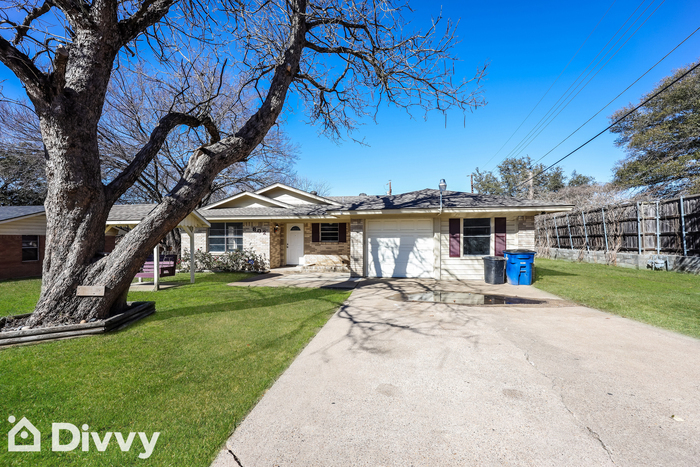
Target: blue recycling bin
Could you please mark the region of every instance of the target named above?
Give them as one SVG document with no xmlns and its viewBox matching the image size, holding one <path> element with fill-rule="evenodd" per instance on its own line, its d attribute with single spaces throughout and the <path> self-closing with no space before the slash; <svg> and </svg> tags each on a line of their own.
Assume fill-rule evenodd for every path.
<svg viewBox="0 0 700 467">
<path fill-rule="evenodd" d="M 531 285 L 534 280 L 534 259 L 536 252 L 529 250 L 505 250 L 504 255 L 506 262 L 506 276 L 509 284 L 516 285 Z"/>
</svg>

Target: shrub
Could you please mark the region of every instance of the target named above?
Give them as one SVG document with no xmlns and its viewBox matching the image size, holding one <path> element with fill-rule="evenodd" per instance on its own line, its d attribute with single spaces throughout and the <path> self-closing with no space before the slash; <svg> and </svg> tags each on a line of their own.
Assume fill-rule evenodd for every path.
<svg viewBox="0 0 700 467">
<path fill-rule="evenodd" d="M 218 255 L 214 255 L 209 252 L 204 252 L 200 250 L 196 250 L 194 255 L 196 271 L 202 271 L 206 270 L 226 272 L 252 271 L 259 272 L 267 270 L 267 262 L 264 255 L 258 254 L 251 250 L 240 250 L 236 250 Z M 183 258 L 179 265 L 181 271 L 189 271 L 189 252 L 186 248 L 183 253 Z"/>
</svg>

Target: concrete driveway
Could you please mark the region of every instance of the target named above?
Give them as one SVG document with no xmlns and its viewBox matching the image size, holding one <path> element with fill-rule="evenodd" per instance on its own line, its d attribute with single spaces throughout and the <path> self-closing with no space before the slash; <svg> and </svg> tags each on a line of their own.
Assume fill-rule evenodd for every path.
<svg viewBox="0 0 700 467">
<path fill-rule="evenodd" d="M 700 341 L 612 315 L 554 300 L 543 306 L 467 306 L 393 301 L 389 296 L 426 290 L 470 291 L 495 290 L 487 285 L 419 280 L 364 281 L 261 400 L 228 441 L 213 466 L 461 466 L 478 465 L 587 466 L 610 465 L 697 466 L 700 462 Z M 496 293 L 547 299 L 552 297 L 531 287 L 498 286 Z"/>
</svg>

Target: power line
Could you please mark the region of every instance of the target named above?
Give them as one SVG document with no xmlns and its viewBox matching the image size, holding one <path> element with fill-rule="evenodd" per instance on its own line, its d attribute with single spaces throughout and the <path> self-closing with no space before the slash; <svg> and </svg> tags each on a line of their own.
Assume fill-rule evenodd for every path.
<svg viewBox="0 0 700 467">
<path fill-rule="evenodd" d="M 554 104 L 550 109 L 540 120 L 536 125 L 506 157 L 515 157 L 522 153 L 551 123 L 580 93 L 620 51 L 638 31 L 654 14 L 665 1 L 663 0 L 637 28 L 614 53 L 596 72 L 588 81 L 583 84 L 588 77 L 624 37 L 633 26 L 646 12 L 653 4 L 655 0 L 647 6 L 610 48 L 597 62 L 589 71 L 588 69 L 591 65 L 598 57 L 603 50 L 601 50 L 581 73 L 574 82 Z M 628 19 L 610 40 L 603 49 L 605 49 L 610 42 L 625 25 L 637 10 Z M 584 73 L 586 73 L 581 82 L 577 83 Z M 576 93 L 573 97 L 569 98 L 575 91 Z M 551 115 L 558 110 L 557 114 Z"/>
<path fill-rule="evenodd" d="M 603 130 L 575 149 L 561 158 L 551 165 L 517 185 L 516 187 L 522 186 L 558 164 L 603 134 L 611 128 L 623 120 L 666 90 L 689 74 L 700 66 L 700 62 L 699 62 L 687 71 L 660 90 L 651 96 L 611 124 Z"/>
<path fill-rule="evenodd" d="M 541 157 L 534 163 L 536 163 L 540 161 L 552 152 L 587 124 L 626 92 L 657 66 L 678 48 L 699 31 L 700 31 L 700 27 L 699 27 L 689 35 L 682 41 L 633 82 L 585 122 L 560 142 Z"/>
<path fill-rule="evenodd" d="M 554 81 L 527 115 L 497 152 L 483 165 L 487 167 L 490 162 L 498 155 L 523 125 L 528 119 L 551 90 L 565 71 L 566 71 L 571 63 L 596 30 L 600 24 L 607 15 L 616 2 L 618 0 L 614 0 L 595 26 L 559 74 Z"/>
</svg>

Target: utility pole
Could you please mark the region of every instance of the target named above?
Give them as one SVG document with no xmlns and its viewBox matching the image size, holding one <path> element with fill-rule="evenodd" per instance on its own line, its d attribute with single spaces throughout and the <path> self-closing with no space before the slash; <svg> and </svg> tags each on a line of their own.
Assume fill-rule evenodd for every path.
<svg viewBox="0 0 700 467">
<path fill-rule="evenodd" d="M 474 192 L 473 175 L 473 172 L 472 174 L 470 174 L 471 193 L 473 194 Z"/>
<path fill-rule="evenodd" d="M 528 199 L 534 199 L 534 183 L 533 174 L 531 170 L 529 172 L 528 193 Z"/>
</svg>

